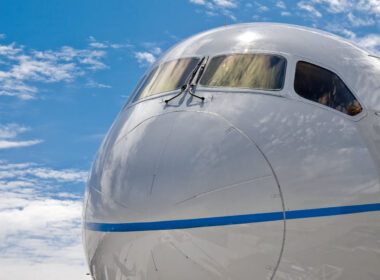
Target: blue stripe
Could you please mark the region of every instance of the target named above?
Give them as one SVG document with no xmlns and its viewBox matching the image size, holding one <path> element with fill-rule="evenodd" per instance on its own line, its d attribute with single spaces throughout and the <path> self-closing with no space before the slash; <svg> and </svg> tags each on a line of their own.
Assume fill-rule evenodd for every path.
<svg viewBox="0 0 380 280">
<path fill-rule="evenodd" d="M 255 223 L 284 220 L 284 216 L 283 212 L 271 212 L 267 213 L 248 214 L 229 216 L 176 220 L 147 222 L 129 223 L 92 223 L 88 222 L 85 224 L 87 230 L 106 232 L 122 232 L 143 231 L 166 230 L 220 226 L 235 225 L 242 224 Z M 342 215 L 367 212 L 380 211 L 380 203 L 373 204 L 367 204 L 322 208 L 308 209 L 300 210 L 286 211 L 286 220 L 320 217 Z"/>
</svg>

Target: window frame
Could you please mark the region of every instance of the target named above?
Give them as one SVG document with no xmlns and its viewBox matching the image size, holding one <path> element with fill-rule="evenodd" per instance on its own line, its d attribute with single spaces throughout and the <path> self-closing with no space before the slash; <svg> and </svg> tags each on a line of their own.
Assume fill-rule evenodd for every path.
<svg viewBox="0 0 380 280">
<path fill-rule="evenodd" d="M 212 56 L 210 54 L 207 64 L 199 81 L 197 85 L 197 89 L 203 90 L 218 91 L 222 91 L 239 92 L 243 93 L 250 92 L 264 92 L 269 94 L 273 94 L 278 96 L 282 94 L 274 94 L 282 91 L 286 88 L 287 82 L 288 68 L 289 62 L 288 64 L 288 59 L 285 55 L 280 52 L 267 52 L 261 51 L 257 52 L 253 51 L 249 51 L 247 52 L 243 52 L 219 53 Z M 245 54 L 262 55 L 268 55 L 277 56 L 285 60 L 284 70 L 285 68 L 283 83 L 281 89 L 266 89 L 254 88 L 232 87 L 220 87 L 203 85 L 199 82 L 202 80 L 203 75 L 207 70 L 210 64 L 209 62 L 215 57 L 226 56 L 241 55 Z"/>
<path fill-rule="evenodd" d="M 181 57 L 169 59 L 170 60 L 162 61 L 160 60 L 151 65 L 148 70 L 144 73 L 140 81 L 137 82 L 136 87 L 132 92 L 125 106 L 123 107 L 127 108 L 128 107 L 139 103 L 145 101 L 159 97 L 168 95 L 172 93 L 178 92 L 181 88 L 162 92 L 151 95 L 141 99 L 135 100 L 136 97 L 139 92 L 140 89 L 143 85 L 151 73 L 161 65 L 165 63 L 168 63 L 176 60 L 193 58 L 199 60 L 198 63 L 202 58 L 204 56 L 184 56 L 186 57 Z"/>
<path fill-rule="evenodd" d="M 201 59 L 205 56 L 208 57 L 209 62 L 213 57 L 225 55 L 250 54 L 256 54 L 273 55 L 281 57 L 285 60 L 285 66 L 284 81 L 283 85 L 281 89 L 273 90 L 256 89 L 248 88 L 226 87 L 212 87 L 204 86 L 199 83 L 196 86 L 197 90 L 204 91 L 221 92 L 240 93 L 244 94 L 249 93 L 257 93 L 276 96 L 282 96 L 288 95 L 286 92 L 288 88 L 292 78 L 289 72 L 291 72 L 291 57 L 289 54 L 278 51 L 249 51 L 245 52 L 222 52 L 211 55 L 200 55 L 188 56 L 172 58 L 166 61 L 159 60 L 152 64 L 137 83 L 122 110 L 127 109 L 136 105 L 142 102 L 154 99 L 172 94 L 178 92 L 179 89 L 155 94 L 142 99 L 134 100 L 137 94 L 143 83 L 150 73 L 162 63 L 165 63 L 180 59 L 193 58 Z M 205 72 L 209 65 L 208 62 L 204 71 Z M 140 83 L 141 81 L 141 85 L 137 88 Z"/>
<path fill-rule="evenodd" d="M 135 87 L 130 94 L 127 100 L 127 101 L 123 107 L 123 109 L 127 107 L 129 105 L 136 102 L 133 102 L 134 99 L 139 90 L 147 78 L 150 72 L 146 71 L 138 82 Z"/>
<path fill-rule="evenodd" d="M 341 73 L 330 66 L 325 65 L 324 63 L 312 61 L 312 60 L 302 57 L 294 57 L 293 65 L 292 70 L 293 71 L 292 76 L 292 80 L 291 89 L 296 98 L 300 101 L 306 103 L 313 105 L 332 112 L 336 114 L 339 114 L 344 117 L 354 121 L 357 121 L 363 118 L 367 115 L 367 111 L 365 106 L 356 93 L 350 86 L 342 77 Z M 336 75 L 343 83 L 358 102 L 362 108 L 361 112 L 353 116 L 347 114 L 329 106 L 320 103 L 306 98 L 301 96 L 300 94 L 296 92 L 295 87 L 295 78 L 297 66 L 298 62 L 304 62 L 323 69 L 328 71 Z"/>
</svg>

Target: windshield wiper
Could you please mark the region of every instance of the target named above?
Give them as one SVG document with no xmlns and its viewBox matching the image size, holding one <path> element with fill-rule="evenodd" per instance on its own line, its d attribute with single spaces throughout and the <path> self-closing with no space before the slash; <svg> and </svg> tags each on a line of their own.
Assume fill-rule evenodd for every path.
<svg viewBox="0 0 380 280">
<path fill-rule="evenodd" d="M 178 97 L 179 96 L 189 88 L 189 94 L 194 97 L 201 99 L 203 103 L 205 98 L 197 95 L 193 93 L 193 89 L 200 77 L 203 72 L 205 65 L 207 61 L 206 57 L 203 57 L 198 63 L 191 73 L 187 78 L 185 84 L 181 86 L 181 89 L 179 93 L 169 99 L 165 100 L 166 105 L 167 104 L 172 100 Z"/>
<path fill-rule="evenodd" d="M 208 58 L 207 57 L 203 57 L 203 58 L 200 63 L 201 63 L 196 72 L 194 76 L 190 81 L 190 85 L 189 94 L 194 97 L 196 97 L 202 100 L 202 103 L 205 99 L 205 97 L 199 96 L 193 93 L 193 89 L 198 83 L 202 75 L 208 60 Z"/>
</svg>

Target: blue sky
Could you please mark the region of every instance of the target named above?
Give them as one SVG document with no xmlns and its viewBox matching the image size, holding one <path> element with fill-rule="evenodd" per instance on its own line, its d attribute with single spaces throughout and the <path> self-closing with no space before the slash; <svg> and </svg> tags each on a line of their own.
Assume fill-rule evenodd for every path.
<svg viewBox="0 0 380 280">
<path fill-rule="evenodd" d="M 243 0 L 205 0 L 115 1 L 75 1 L 37 0 L 33 1 L 3 0 L 0 4 L 0 224 L 0 270 L 2 279 L 51 279 L 52 275 L 57 279 L 89 279 L 82 251 L 80 226 L 81 218 L 81 206 L 87 172 L 105 134 L 141 76 L 153 61 L 172 45 L 198 32 L 227 24 L 262 21 L 290 23 L 322 29 L 347 38 L 375 53 L 380 53 L 380 0 L 247 1 Z"/>
</svg>

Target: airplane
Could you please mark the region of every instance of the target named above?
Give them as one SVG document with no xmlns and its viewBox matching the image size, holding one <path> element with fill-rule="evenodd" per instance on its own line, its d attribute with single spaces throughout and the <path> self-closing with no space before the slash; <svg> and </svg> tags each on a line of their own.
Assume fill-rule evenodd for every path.
<svg viewBox="0 0 380 280">
<path fill-rule="evenodd" d="M 353 42 L 323 31 L 299 26 L 276 23 L 248 23 L 221 27 L 197 34 L 177 44 L 161 56 L 145 73 L 111 127 L 96 156 L 88 179 L 83 210 L 83 243 L 91 275 L 96 280 L 119 280 L 256 279 L 296 280 L 301 279 L 357 280 L 380 279 L 380 58 L 359 47 Z"/>
</svg>

